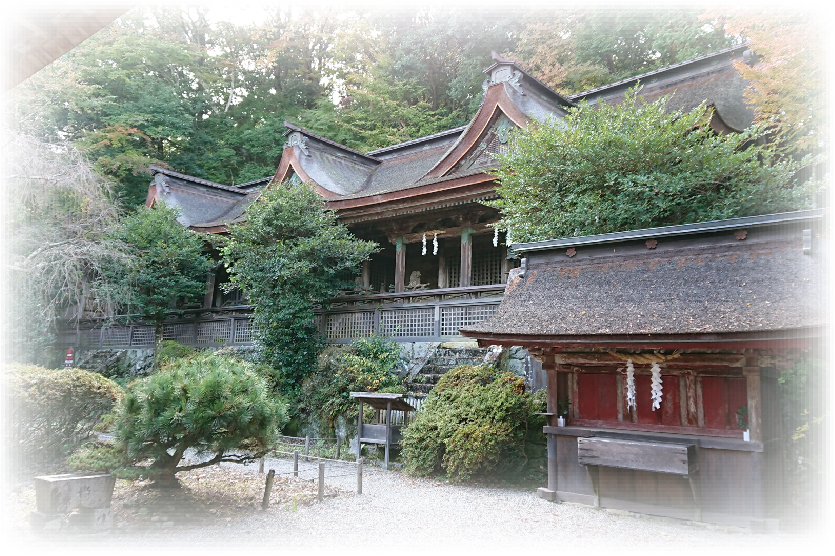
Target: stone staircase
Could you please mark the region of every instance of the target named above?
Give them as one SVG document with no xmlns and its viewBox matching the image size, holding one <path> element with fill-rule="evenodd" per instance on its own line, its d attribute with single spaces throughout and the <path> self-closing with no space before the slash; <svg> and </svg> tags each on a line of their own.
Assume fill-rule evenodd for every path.
<svg viewBox="0 0 835 556">
<path fill-rule="evenodd" d="M 480 365 L 483 361 L 488 349 L 474 348 L 444 348 L 438 347 L 419 371 L 404 382 L 408 390 L 417 394 L 426 394 L 434 387 L 446 372 L 460 365 Z"/>
</svg>

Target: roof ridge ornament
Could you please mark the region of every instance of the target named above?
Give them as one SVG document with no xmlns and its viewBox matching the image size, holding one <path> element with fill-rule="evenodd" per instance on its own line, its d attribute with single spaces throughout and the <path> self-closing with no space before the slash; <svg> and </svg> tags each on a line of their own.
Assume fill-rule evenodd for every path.
<svg viewBox="0 0 835 556">
<path fill-rule="evenodd" d="M 305 156 L 310 156 L 309 151 L 307 147 L 307 142 L 306 137 L 297 131 L 293 131 L 288 137 L 288 138 L 284 148 L 288 148 L 298 146 Z"/>
</svg>

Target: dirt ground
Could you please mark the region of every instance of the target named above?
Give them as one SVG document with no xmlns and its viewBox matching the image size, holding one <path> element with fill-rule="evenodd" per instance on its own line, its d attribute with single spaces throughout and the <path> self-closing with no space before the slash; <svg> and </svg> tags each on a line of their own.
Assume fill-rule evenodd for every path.
<svg viewBox="0 0 835 556">
<path fill-rule="evenodd" d="M 124 553 L 182 553 L 193 550 L 253 550 L 297 554 L 366 554 L 404 550 L 438 554 L 549 553 L 653 555 L 662 551 L 677 554 L 721 554 L 826 553 L 814 532 L 759 534 L 744 530 L 597 509 L 569 504 L 554 504 L 537 498 L 532 489 L 455 485 L 436 479 L 419 479 L 376 468 L 365 469 L 362 495 L 356 494 L 356 468 L 349 464 L 334 464 L 327 467 L 325 499 L 317 502 L 316 462 L 302 464 L 301 478 L 293 478 L 289 460 L 267 460 L 266 469 L 275 469 L 277 474 L 268 510 L 260 510 L 266 475 L 258 473 L 257 465 L 209 467 L 180 474 L 182 487 L 172 491 L 153 488 L 146 482 L 117 481 L 112 503 L 115 523 L 110 530 L 98 533 L 72 532 L 68 530 L 34 532 L 27 519 L 36 504 L 33 483 L 22 483 L 6 496 L 5 543 L 31 553 Z"/>
</svg>

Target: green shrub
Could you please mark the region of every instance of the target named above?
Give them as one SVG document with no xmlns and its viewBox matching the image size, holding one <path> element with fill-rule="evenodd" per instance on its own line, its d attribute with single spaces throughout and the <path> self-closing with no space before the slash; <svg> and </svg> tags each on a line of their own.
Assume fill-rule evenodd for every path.
<svg viewBox="0 0 835 556">
<path fill-rule="evenodd" d="M 406 472 L 415 475 L 426 475 L 444 471 L 451 481 L 464 481 L 477 476 L 520 473 L 526 469 L 530 459 L 525 450 L 533 443 L 541 442 L 544 419 L 535 413 L 544 411 L 544 400 L 542 395 L 533 396 L 525 392 L 523 379 L 511 373 L 504 373 L 487 366 L 460 366 L 446 373 L 428 396 L 414 422 L 403 430 L 402 455 Z"/>
<path fill-rule="evenodd" d="M 355 391 L 402 393 L 406 391 L 396 371 L 400 361 L 400 346 L 391 339 L 378 336 L 353 340 L 346 351 L 335 357 L 322 356 L 316 371 L 303 382 L 299 399 L 299 409 L 302 413 L 319 415 L 324 418 L 331 427 L 337 415 L 343 415 L 350 420 L 356 418 L 357 410 L 357 402 L 350 398 L 350 392 Z"/>
<path fill-rule="evenodd" d="M 116 383 L 98 374 L 78 369 L 46 369 L 41 367 L 13 364 L 4 369 L 4 402 L 7 412 L 4 420 L 10 445 L 9 452 L 20 458 L 21 465 L 29 466 L 39 462 L 46 464 L 57 462 L 92 432 L 102 416 L 110 412 L 124 393 Z"/>
<path fill-rule="evenodd" d="M 153 374 L 132 383 L 119 407 L 116 428 L 116 440 L 125 450 L 130 461 L 152 460 L 146 472 L 160 483 L 176 482 L 175 473 L 224 461 L 244 463 L 258 458 L 274 445 L 281 428 L 287 420 L 286 404 L 274 396 L 265 379 L 256 372 L 251 363 L 207 352 L 175 360 Z M 191 465 L 179 465 L 188 448 L 213 456 L 208 461 Z"/>
<path fill-rule="evenodd" d="M 155 358 L 155 366 L 159 368 L 180 358 L 190 357 L 196 353 L 193 348 L 180 344 L 172 340 L 164 340 L 156 347 Z"/>
</svg>

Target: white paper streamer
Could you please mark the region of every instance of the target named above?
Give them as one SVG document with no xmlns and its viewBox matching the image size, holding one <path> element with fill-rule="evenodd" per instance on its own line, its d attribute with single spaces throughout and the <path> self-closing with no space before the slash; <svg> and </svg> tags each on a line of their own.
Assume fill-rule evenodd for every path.
<svg viewBox="0 0 835 556">
<path fill-rule="evenodd" d="M 438 244 L 437 233 L 435 233 L 433 237 L 433 255 L 437 255 L 438 253 Z"/>
<path fill-rule="evenodd" d="M 498 247 L 499 232 L 498 227 L 494 227 L 494 232 L 493 243 L 494 247 Z"/>
<path fill-rule="evenodd" d="M 634 367 L 631 359 L 627 360 L 626 374 L 627 384 L 626 383 L 627 391 L 626 393 L 627 397 L 627 409 L 636 408 L 635 380 L 634 379 Z"/>
<path fill-rule="evenodd" d="M 652 371 L 651 386 L 651 397 L 653 401 L 652 407 L 653 411 L 660 408 L 662 397 L 662 381 L 660 373 L 660 368 L 657 362 L 653 362 L 651 370 Z"/>
<path fill-rule="evenodd" d="M 506 238 L 505 242 L 508 247 L 514 243 L 511 236 L 511 231 L 509 227 L 508 228 L 506 232 Z"/>
<path fill-rule="evenodd" d="M 425 256 L 427 252 L 426 245 L 426 235 L 424 232 L 422 239 L 422 255 L 424 255 Z"/>
</svg>

